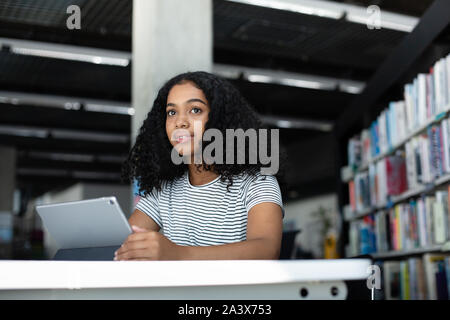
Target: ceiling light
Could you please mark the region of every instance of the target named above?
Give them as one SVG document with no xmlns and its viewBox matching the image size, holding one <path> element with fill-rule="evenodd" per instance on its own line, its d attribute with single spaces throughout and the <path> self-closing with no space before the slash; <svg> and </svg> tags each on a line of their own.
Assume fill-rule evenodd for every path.
<svg viewBox="0 0 450 320">
<path fill-rule="evenodd" d="M 267 83 L 271 83 L 284 85 L 305 88 L 311 89 L 330 90 L 334 90 L 336 86 L 336 81 L 316 80 L 307 80 L 306 78 L 302 79 L 300 77 L 296 78 L 288 77 L 284 77 L 279 74 L 273 73 L 273 75 L 256 74 L 252 73 L 246 73 L 246 79 L 251 82 Z"/>
<path fill-rule="evenodd" d="M 290 1 L 260 0 L 228 0 L 234 2 L 257 6 L 267 7 L 273 9 L 289 11 L 310 15 L 314 15 L 328 18 L 337 19 L 341 18 L 343 14 L 342 10 L 331 8 L 322 7 L 317 5 L 313 6 L 309 3 L 304 1 Z"/>
<path fill-rule="evenodd" d="M 32 128 L 20 126 L 0 125 L 0 134 L 18 136 L 24 137 L 39 138 L 47 138 L 49 135 L 49 129 Z"/>
<path fill-rule="evenodd" d="M 93 131 L 86 131 L 62 129 L 57 129 L 49 128 L 43 129 L 36 127 L 18 126 L 4 125 L 0 125 L 0 134 L 11 135 L 16 136 L 31 137 L 45 139 L 50 137 L 54 139 L 85 140 L 83 141 L 97 141 L 107 143 L 129 143 L 129 134 L 106 133 Z"/>
<path fill-rule="evenodd" d="M 323 121 L 311 120 L 295 118 L 287 117 L 281 117 L 270 115 L 259 115 L 260 119 L 266 124 L 281 128 L 299 129 L 314 130 L 326 132 L 330 132 L 333 128 L 333 124 L 331 122 Z"/>
<path fill-rule="evenodd" d="M 394 14 L 381 10 L 380 13 L 379 27 L 398 31 L 406 32 L 410 32 L 414 29 L 418 22 L 418 19 L 414 17 L 410 17 L 397 14 Z M 369 15 L 365 12 L 361 12 L 358 10 L 354 10 L 347 13 L 346 20 L 351 22 L 368 25 L 369 21 Z"/>
<path fill-rule="evenodd" d="M 131 60 L 131 53 L 125 52 L 94 48 L 50 43 L 16 39 L 0 38 L 0 46 L 2 47 L 9 48 L 9 51 L 15 54 L 26 55 L 48 58 L 85 62 L 89 63 L 107 65 L 124 67 L 128 66 Z"/>
<path fill-rule="evenodd" d="M 213 72 L 226 78 L 235 80 L 235 77 L 227 77 L 223 70 L 228 70 L 227 75 L 242 75 L 244 80 L 257 83 L 268 83 L 319 90 L 339 90 L 346 93 L 357 94 L 361 92 L 366 83 L 353 80 L 328 77 L 290 72 L 276 70 L 253 68 L 245 67 L 236 65 L 214 64 Z"/>
<path fill-rule="evenodd" d="M 134 108 L 128 107 L 129 106 L 112 105 L 108 105 L 92 103 L 89 103 L 85 104 L 85 111 L 98 112 L 112 113 L 123 114 L 134 115 L 135 111 Z"/>
<path fill-rule="evenodd" d="M 365 7 L 342 3 L 320 0 L 229 0 L 227 1 L 251 5 L 260 6 L 275 9 L 289 11 L 304 14 L 334 19 L 339 19 L 343 17 L 348 21 L 360 24 L 368 25 L 374 19 L 373 12 L 368 12 L 369 7 Z M 380 27 L 404 32 L 411 32 L 420 20 L 416 17 L 380 10 L 379 19 L 379 23 Z"/>
<path fill-rule="evenodd" d="M 283 120 L 277 120 L 276 123 L 279 128 L 292 128 L 292 124 L 291 121 Z"/>
<path fill-rule="evenodd" d="M 47 95 L 35 94 L 31 94 L 20 92 L 14 92 L 0 91 L 0 103 L 19 105 L 60 108 L 67 110 L 80 110 L 82 105 L 84 106 L 84 110 L 90 112 L 98 112 L 119 114 L 134 115 L 135 111 L 128 103 L 118 103 L 114 101 L 104 100 L 99 100 L 71 97 Z"/>
</svg>

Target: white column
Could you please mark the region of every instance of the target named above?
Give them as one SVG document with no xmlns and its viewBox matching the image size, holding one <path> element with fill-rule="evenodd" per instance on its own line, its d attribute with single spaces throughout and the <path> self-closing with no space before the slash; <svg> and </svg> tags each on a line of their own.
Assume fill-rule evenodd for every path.
<svg viewBox="0 0 450 320">
<path fill-rule="evenodd" d="M 133 0 L 132 35 L 132 104 L 135 109 L 135 114 L 132 121 L 132 138 L 133 144 L 137 133 L 152 105 L 158 91 L 165 82 L 177 74 L 189 71 L 205 71 L 210 72 L 212 68 L 213 37 L 212 28 L 212 0 L 191 0 L 187 1 L 171 0 Z"/>
<path fill-rule="evenodd" d="M 212 72 L 213 52 L 212 0 L 133 0 L 132 33 L 132 105 L 135 110 L 132 122 L 131 142 L 134 143 L 138 131 L 151 108 L 158 91 L 167 80 L 178 74 L 190 71 L 201 71 Z"/>
</svg>

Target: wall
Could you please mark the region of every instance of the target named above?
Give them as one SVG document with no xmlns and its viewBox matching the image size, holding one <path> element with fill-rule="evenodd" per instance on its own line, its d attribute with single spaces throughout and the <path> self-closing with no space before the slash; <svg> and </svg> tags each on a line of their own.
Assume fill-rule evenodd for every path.
<svg viewBox="0 0 450 320">
<path fill-rule="evenodd" d="M 332 193 L 291 202 L 285 204 L 285 215 L 284 222 L 286 226 L 292 225 L 293 228 L 301 230 L 296 239 L 296 245 L 301 247 L 303 251 L 311 251 L 315 259 L 316 258 L 323 258 L 323 253 L 322 240 L 320 232 L 321 228 L 321 224 L 318 220 L 311 212 L 317 211 L 320 206 L 321 206 L 329 211 L 327 215 L 333 223 L 334 229 L 339 235 L 340 221 L 338 210 L 338 203 L 336 194 Z"/>
</svg>

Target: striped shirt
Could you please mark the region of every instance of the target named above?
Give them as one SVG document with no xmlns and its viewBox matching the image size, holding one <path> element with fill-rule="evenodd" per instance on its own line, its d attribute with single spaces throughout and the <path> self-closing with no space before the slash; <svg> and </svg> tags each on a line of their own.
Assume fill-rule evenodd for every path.
<svg viewBox="0 0 450 320">
<path fill-rule="evenodd" d="M 170 240 L 178 245 L 193 246 L 202 246 L 217 245 L 242 241 L 246 240 L 247 222 L 247 214 L 254 205 L 264 202 L 272 202 L 280 205 L 284 218 L 284 211 L 279 184 L 274 176 L 257 174 L 255 177 L 244 173 L 233 177 L 233 185 L 227 190 L 228 178 L 223 183 L 219 177 L 204 185 L 195 186 L 190 183 L 187 170 L 182 177 L 164 183 L 160 192 L 155 189 L 145 197 L 141 197 L 135 207 L 146 214 L 160 226 L 164 235 Z"/>
</svg>

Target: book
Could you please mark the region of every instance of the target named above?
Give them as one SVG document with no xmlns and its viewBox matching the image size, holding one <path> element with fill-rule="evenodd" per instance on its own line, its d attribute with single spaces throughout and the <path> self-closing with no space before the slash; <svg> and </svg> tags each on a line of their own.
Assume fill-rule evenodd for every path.
<svg viewBox="0 0 450 320">
<path fill-rule="evenodd" d="M 362 158 L 361 160 L 363 165 L 367 165 L 371 159 L 372 158 L 370 150 L 371 146 L 370 139 L 370 133 L 368 129 L 364 129 L 361 133 L 362 156 Z"/>
<path fill-rule="evenodd" d="M 436 289 L 437 299 L 440 300 L 448 300 L 449 297 L 447 289 L 447 279 L 445 265 L 445 257 L 444 259 L 436 261 L 436 262 L 434 266 L 435 267 Z"/>
<path fill-rule="evenodd" d="M 433 214 L 434 202 L 436 201 L 434 196 L 429 196 L 425 197 L 426 216 L 427 226 L 426 224 L 427 236 L 427 245 L 430 245 L 434 243 L 434 221 Z"/>
<path fill-rule="evenodd" d="M 418 258 L 415 259 L 416 265 L 416 270 L 417 286 L 417 290 L 415 295 L 416 299 L 421 300 L 426 300 L 427 298 L 427 291 L 426 284 L 425 273 L 423 265 L 423 260 Z"/>
<path fill-rule="evenodd" d="M 418 214 L 417 203 L 415 200 L 411 200 L 410 203 L 409 207 L 410 225 L 410 231 L 409 235 L 411 248 L 419 248 L 420 246 L 419 232 L 418 219 Z"/>
<path fill-rule="evenodd" d="M 375 218 L 375 228 L 376 232 L 375 236 L 376 246 L 377 252 L 385 252 L 389 250 L 388 240 L 387 235 L 389 233 L 389 229 L 387 224 L 386 222 L 388 221 L 386 217 L 387 213 L 384 211 L 380 211 L 376 213 Z"/>
<path fill-rule="evenodd" d="M 448 196 L 447 201 L 447 213 L 446 217 L 447 235 L 447 240 L 449 240 L 450 242 L 450 185 L 448 185 L 447 188 L 447 192 Z"/>
<path fill-rule="evenodd" d="M 444 119 L 441 123 L 442 135 L 442 141 L 443 161 L 444 172 L 449 173 L 450 171 L 450 162 L 449 143 L 450 139 L 449 138 L 449 126 L 448 119 Z"/>
<path fill-rule="evenodd" d="M 427 234 L 426 227 L 427 223 L 426 216 L 426 211 L 425 206 L 424 199 L 425 198 L 421 197 L 417 200 L 417 219 L 419 238 L 419 246 L 421 247 L 425 247 L 428 245 L 427 240 Z"/>
<path fill-rule="evenodd" d="M 427 97 L 426 88 L 426 74 L 422 73 L 419 73 L 417 77 L 417 82 L 418 90 L 417 88 L 418 98 L 418 107 L 419 125 L 425 124 L 428 119 L 426 113 L 426 95 Z"/>
<path fill-rule="evenodd" d="M 387 189 L 388 195 L 399 195 L 407 190 L 406 165 L 404 156 L 400 155 L 395 155 L 393 156 L 389 156 L 385 158 L 386 164 Z"/>
<path fill-rule="evenodd" d="M 436 191 L 436 201 L 434 202 L 433 213 L 434 237 L 434 243 L 439 244 L 443 243 L 447 240 L 446 229 L 446 218 L 448 209 L 446 209 L 446 204 L 448 200 L 448 193 L 444 191 Z"/>
<path fill-rule="evenodd" d="M 383 273 L 384 293 L 386 300 L 401 300 L 401 281 L 400 266 L 400 262 L 396 261 L 388 261 L 383 263 Z"/>
<path fill-rule="evenodd" d="M 417 300 L 418 283 L 416 265 L 416 259 L 418 258 L 410 258 L 407 260 L 407 264 L 409 275 L 409 296 L 410 300 Z"/>
<path fill-rule="evenodd" d="M 402 300 L 410 300 L 410 279 L 409 273 L 408 262 L 406 261 L 400 261 L 400 284 L 401 292 L 400 296 Z"/>
<path fill-rule="evenodd" d="M 447 102 L 446 107 L 450 108 L 450 70 L 450 53 L 445 59 L 445 68 L 446 72 L 445 73 L 447 76 L 447 80 L 446 85 L 447 83 L 447 89 L 443 91 L 447 93 Z"/>
<path fill-rule="evenodd" d="M 442 261 L 447 257 L 443 254 L 435 253 L 425 253 L 422 258 L 423 260 L 424 269 L 427 286 L 427 294 L 428 300 L 438 300 L 438 284 L 440 289 L 442 291 L 442 275 L 436 275 L 441 271 L 437 265 L 438 261 Z M 439 293 L 442 294 L 442 292 Z"/>
<path fill-rule="evenodd" d="M 445 269 L 446 273 L 447 287 L 447 292 L 450 297 L 450 257 L 445 257 Z"/>
<path fill-rule="evenodd" d="M 349 180 L 348 186 L 349 190 L 350 204 L 353 211 L 356 212 L 356 208 L 355 191 L 355 187 L 354 182 L 352 179 L 350 182 Z"/>
</svg>

